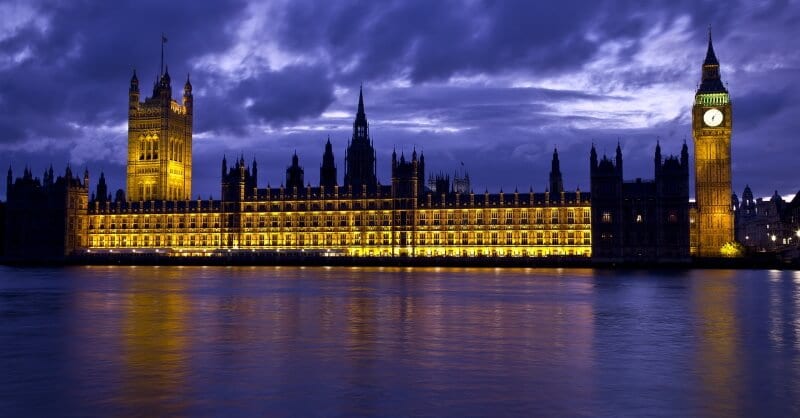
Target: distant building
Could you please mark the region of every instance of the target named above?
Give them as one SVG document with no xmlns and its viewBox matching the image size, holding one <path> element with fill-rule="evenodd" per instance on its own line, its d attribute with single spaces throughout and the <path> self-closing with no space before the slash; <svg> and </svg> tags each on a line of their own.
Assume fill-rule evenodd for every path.
<svg viewBox="0 0 800 418">
<path fill-rule="evenodd" d="M 660 145 L 657 144 L 654 158 L 655 180 L 645 180 L 623 181 L 623 158 L 621 149 L 618 144 L 614 161 L 605 156 L 599 161 L 594 145 L 590 154 L 590 171 L 591 175 L 593 258 L 600 261 L 686 261 L 689 257 L 689 215 L 688 208 L 689 186 L 689 171 L 688 150 L 685 143 L 682 148 L 680 158 L 672 156 L 662 159 Z"/>
<path fill-rule="evenodd" d="M 733 208 L 735 215 L 735 222 L 736 240 L 740 243 L 750 252 L 782 252 L 788 248 L 800 246 L 800 191 L 791 202 L 785 202 L 776 190 L 770 199 L 754 198 L 750 187 L 746 186 L 743 192 L 741 202 L 734 193 L 733 198 Z"/>
</svg>

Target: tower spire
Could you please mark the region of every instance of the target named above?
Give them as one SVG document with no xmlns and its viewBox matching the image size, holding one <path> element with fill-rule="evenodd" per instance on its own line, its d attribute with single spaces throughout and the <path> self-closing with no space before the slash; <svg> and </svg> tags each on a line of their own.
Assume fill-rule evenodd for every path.
<svg viewBox="0 0 800 418">
<path fill-rule="evenodd" d="M 714 51 L 712 37 L 711 25 L 709 25 L 708 30 L 708 40 L 707 53 L 704 62 L 703 66 L 714 65 L 720 65 Z"/>
<path fill-rule="evenodd" d="M 363 116 L 365 117 L 364 103 L 363 98 L 363 85 L 364 84 L 360 85 L 359 96 L 359 100 L 357 113 L 357 117 L 359 116 Z"/>
</svg>

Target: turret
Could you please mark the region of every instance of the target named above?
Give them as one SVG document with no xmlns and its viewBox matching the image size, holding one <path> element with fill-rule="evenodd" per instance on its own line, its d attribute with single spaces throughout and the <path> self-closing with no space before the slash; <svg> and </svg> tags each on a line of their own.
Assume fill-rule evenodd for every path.
<svg viewBox="0 0 800 418">
<path fill-rule="evenodd" d="M 617 144 L 616 151 L 615 164 L 617 172 L 620 177 L 622 177 L 623 173 L 623 160 L 621 148 L 619 141 Z"/>
<path fill-rule="evenodd" d="M 226 156 L 223 156 L 222 165 L 222 178 L 224 179 L 228 172 L 227 165 Z"/>
<path fill-rule="evenodd" d="M 563 189 L 563 184 L 562 175 L 560 171 L 560 162 L 558 156 L 557 149 L 554 149 L 554 151 L 551 163 L 551 169 L 549 178 L 550 180 L 550 185 L 549 189 L 551 193 L 555 196 L 559 196 Z"/>
<path fill-rule="evenodd" d="M 655 174 L 656 178 L 658 178 L 661 172 L 662 164 L 662 156 L 661 152 L 660 141 L 657 140 L 657 143 L 655 151 L 654 162 L 654 166 Z"/>
<path fill-rule="evenodd" d="M 681 151 L 681 158 L 680 156 L 681 164 L 682 168 L 684 169 L 686 174 L 688 175 L 689 169 L 689 164 L 688 147 L 685 141 L 684 142 Z"/>
<path fill-rule="evenodd" d="M 298 191 L 304 187 L 304 172 L 303 168 L 299 166 L 299 159 L 296 152 L 295 152 L 292 158 L 292 164 L 286 170 L 286 188 L 291 191 L 296 187 Z"/>
<path fill-rule="evenodd" d="M 322 164 L 320 168 L 320 185 L 324 187 L 326 192 L 330 193 L 333 192 L 337 182 L 337 169 L 335 164 L 335 160 L 332 149 L 332 145 L 330 141 L 330 137 L 329 136 L 325 145 L 325 149 L 322 160 Z"/>
<path fill-rule="evenodd" d="M 596 149 L 594 143 L 592 143 L 592 145 L 590 153 L 590 174 L 593 174 L 597 168 L 598 164 L 598 159 Z"/>
<path fill-rule="evenodd" d="M 133 74 L 130 81 L 129 96 L 129 111 L 137 108 L 139 103 L 140 96 L 139 87 L 139 81 L 135 70 L 134 68 Z"/>
<path fill-rule="evenodd" d="M 252 177 L 253 187 L 257 187 L 257 162 L 254 156 L 252 163 Z"/>
<path fill-rule="evenodd" d="M 183 105 L 186 107 L 187 113 L 191 114 L 193 111 L 193 102 L 192 87 L 189 74 L 187 72 L 187 77 L 185 85 L 184 84 Z"/>
<path fill-rule="evenodd" d="M 108 196 L 108 191 L 106 181 L 104 176 L 104 172 L 101 172 L 96 189 L 96 200 L 101 203 L 106 203 Z"/>
</svg>

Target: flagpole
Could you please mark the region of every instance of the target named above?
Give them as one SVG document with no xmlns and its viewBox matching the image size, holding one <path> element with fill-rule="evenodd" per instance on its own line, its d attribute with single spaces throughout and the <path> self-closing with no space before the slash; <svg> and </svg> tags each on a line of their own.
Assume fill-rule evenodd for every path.
<svg viewBox="0 0 800 418">
<path fill-rule="evenodd" d="M 163 77 L 164 69 L 164 49 L 165 39 L 166 39 L 164 34 L 162 31 L 161 44 L 161 56 L 160 73 Z"/>
</svg>

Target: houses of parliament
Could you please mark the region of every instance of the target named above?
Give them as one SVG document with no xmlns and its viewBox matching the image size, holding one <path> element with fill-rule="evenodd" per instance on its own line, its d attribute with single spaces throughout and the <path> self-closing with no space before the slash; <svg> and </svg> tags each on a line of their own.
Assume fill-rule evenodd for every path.
<svg viewBox="0 0 800 418">
<path fill-rule="evenodd" d="M 558 151 L 553 151 L 548 187 L 545 191 L 523 190 L 475 193 L 470 186 L 468 174 L 429 176 L 424 154 L 413 149 L 410 155 L 391 153 L 391 183 L 378 183 L 376 153 L 372 142 L 363 92 L 359 93 L 350 139 L 344 152 L 344 173 L 340 173 L 330 140 L 325 144 L 319 169 L 319 185 L 308 184 L 298 155 L 293 155 L 281 187 L 260 187 L 257 161 L 221 158 L 219 199 L 192 199 L 192 135 L 194 99 L 190 80 L 186 78 L 180 101 L 173 99 L 172 81 L 168 69 L 157 77 L 151 95 L 142 99 L 135 71 L 129 84 L 126 190 L 110 193 L 102 172 L 92 192 L 88 171 L 81 178 L 69 169 L 56 178 L 51 167 L 40 180 L 27 167 L 20 178 L 8 172 L 3 245 L 7 257 L 22 259 L 69 257 L 78 254 L 134 254 L 185 257 L 211 257 L 243 252 L 266 255 L 301 253 L 307 256 L 392 257 L 553 257 L 607 260 L 687 260 L 691 253 L 717 257 L 723 244 L 733 239 L 730 200 L 730 154 L 731 116 L 729 96 L 720 79 L 719 65 L 709 35 L 708 52 L 702 68 L 702 80 L 694 101 L 693 122 L 697 203 L 689 206 L 689 157 L 686 143 L 677 155 L 662 157 L 660 144 L 654 144 L 654 179 L 627 181 L 623 179 L 623 152 L 618 144 L 614 157 L 599 156 L 593 144 L 589 152 L 591 191 L 564 190 Z"/>
</svg>

